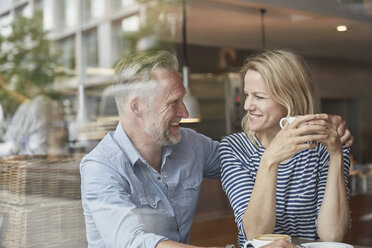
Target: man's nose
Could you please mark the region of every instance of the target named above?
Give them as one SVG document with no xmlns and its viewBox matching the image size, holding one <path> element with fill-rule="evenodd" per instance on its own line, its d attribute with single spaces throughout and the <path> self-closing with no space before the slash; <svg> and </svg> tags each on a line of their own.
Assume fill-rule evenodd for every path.
<svg viewBox="0 0 372 248">
<path fill-rule="evenodd" d="M 178 111 L 178 116 L 183 118 L 187 118 L 189 117 L 189 113 L 183 101 L 182 100 L 181 105 Z"/>
</svg>

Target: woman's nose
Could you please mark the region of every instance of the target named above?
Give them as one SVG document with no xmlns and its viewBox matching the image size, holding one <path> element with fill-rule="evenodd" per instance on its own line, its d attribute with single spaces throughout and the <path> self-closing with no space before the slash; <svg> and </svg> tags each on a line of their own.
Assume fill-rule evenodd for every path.
<svg viewBox="0 0 372 248">
<path fill-rule="evenodd" d="M 254 106 L 251 99 L 252 98 L 246 97 L 244 104 L 244 109 L 247 111 L 252 109 L 253 107 L 254 109 Z"/>
</svg>

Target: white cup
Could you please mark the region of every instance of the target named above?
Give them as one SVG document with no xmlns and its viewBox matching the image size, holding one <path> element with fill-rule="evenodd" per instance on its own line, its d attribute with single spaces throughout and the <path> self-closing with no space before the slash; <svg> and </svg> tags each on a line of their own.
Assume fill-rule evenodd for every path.
<svg viewBox="0 0 372 248">
<path fill-rule="evenodd" d="M 256 237 L 251 241 L 249 240 L 245 242 L 244 247 L 245 248 L 247 248 L 249 244 L 256 248 L 262 247 L 275 241 L 275 240 L 282 239 L 289 240 L 287 241 L 291 242 L 291 237 L 287 235 L 277 234 L 264 234 Z"/>
<path fill-rule="evenodd" d="M 284 117 L 280 120 L 279 124 L 281 128 L 284 128 L 284 124 L 287 123 L 289 124 L 293 122 L 296 118 L 297 117 L 290 116 L 288 117 Z"/>
</svg>

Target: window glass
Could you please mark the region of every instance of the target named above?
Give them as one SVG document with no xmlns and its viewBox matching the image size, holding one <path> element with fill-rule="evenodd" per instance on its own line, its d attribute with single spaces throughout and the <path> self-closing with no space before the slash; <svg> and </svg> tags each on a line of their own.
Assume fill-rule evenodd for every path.
<svg viewBox="0 0 372 248">
<path fill-rule="evenodd" d="M 12 15 L 8 14 L 0 17 L 0 33 L 2 36 L 6 36 L 10 34 L 11 33 L 11 29 L 10 24 L 12 20 L 11 16 Z"/>
<path fill-rule="evenodd" d="M 10 8 L 12 4 L 12 0 L 0 0 L 0 11 L 6 10 Z"/>
<path fill-rule="evenodd" d="M 72 37 L 69 37 L 59 41 L 59 46 L 63 53 L 61 53 L 60 58 L 60 62 L 64 68 L 73 70 L 75 67 L 75 36 L 70 36 Z"/>
<path fill-rule="evenodd" d="M 47 30 L 52 30 L 54 27 L 53 10 L 53 4 L 52 0 L 44 0 L 42 8 L 43 10 L 43 21 L 44 29 Z"/>
<path fill-rule="evenodd" d="M 136 0 L 110 0 L 110 8 L 111 12 L 117 12 L 122 10 L 126 7 L 133 5 L 136 3 Z"/>
<path fill-rule="evenodd" d="M 27 5 L 24 5 L 15 9 L 16 14 L 21 15 L 25 17 L 26 17 L 30 18 L 32 15 L 32 11 L 29 4 L 25 4 Z"/>
<path fill-rule="evenodd" d="M 57 1 L 50 1 L 49 10 L 51 13 L 51 18 L 56 22 L 55 27 L 56 29 L 61 30 L 74 27 L 77 23 L 77 3 L 79 2 L 72 0 L 61 0 Z"/>
<path fill-rule="evenodd" d="M 34 0 L 34 10 L 43 10 L 43 0 Z"/>
<path fill-rule="evenodd" d="M 84 12 L 84 20 L 87 21 L 101 17 L 104 15 L 105 5 L 105 1 L 103 0 L 84 0 L 83 4 L 84 8 L 83 10 Z"/>
<path fill-rule="evenodd" d="M 83 43 L 84 41 L 83 49 L 85 49 L 86 65 L 88 67 L 97 67 L 98 65 L 98 46 L 97 31 L 96 29 L 92 29 L 83 33 Z"/>
<path fill-rule="evenodd" d="M 139 29 L 140 24 L 139 15 L 132 15 L 121 20 L 113 23 L 112 30 L 112 35 L 113 57 L 113 61 L 111 62 L 115 63 L 124 53 L 128 51 L 129 47 L 128 48 L 129 44 L 128 41 L 125 36 L 134 32 L 138 31 Z"/>
</svg>

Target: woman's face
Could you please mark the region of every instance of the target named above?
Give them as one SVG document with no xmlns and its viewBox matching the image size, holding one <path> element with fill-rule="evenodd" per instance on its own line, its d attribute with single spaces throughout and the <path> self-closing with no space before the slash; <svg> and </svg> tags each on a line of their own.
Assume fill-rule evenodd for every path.
<svg viewBox="0 0 372 248">
<path fill-rule="evenodd" d="M 244 109 L 248 112 L 249 122 L 248 128 L 252 131 L 255 131 L 257 136 L 266 135 L 274 135 L 280 131 L 279 121 L 282 117 L 286 116 L 287 112 L 286 108 L 275 101 L 272 97 L 265 83 L 262 78 L 260 73 L 254 70 L 248 70 L 245 75 L 244 82 L 244 92 L 246 96 L 244 107 Z"/>
</svg>

